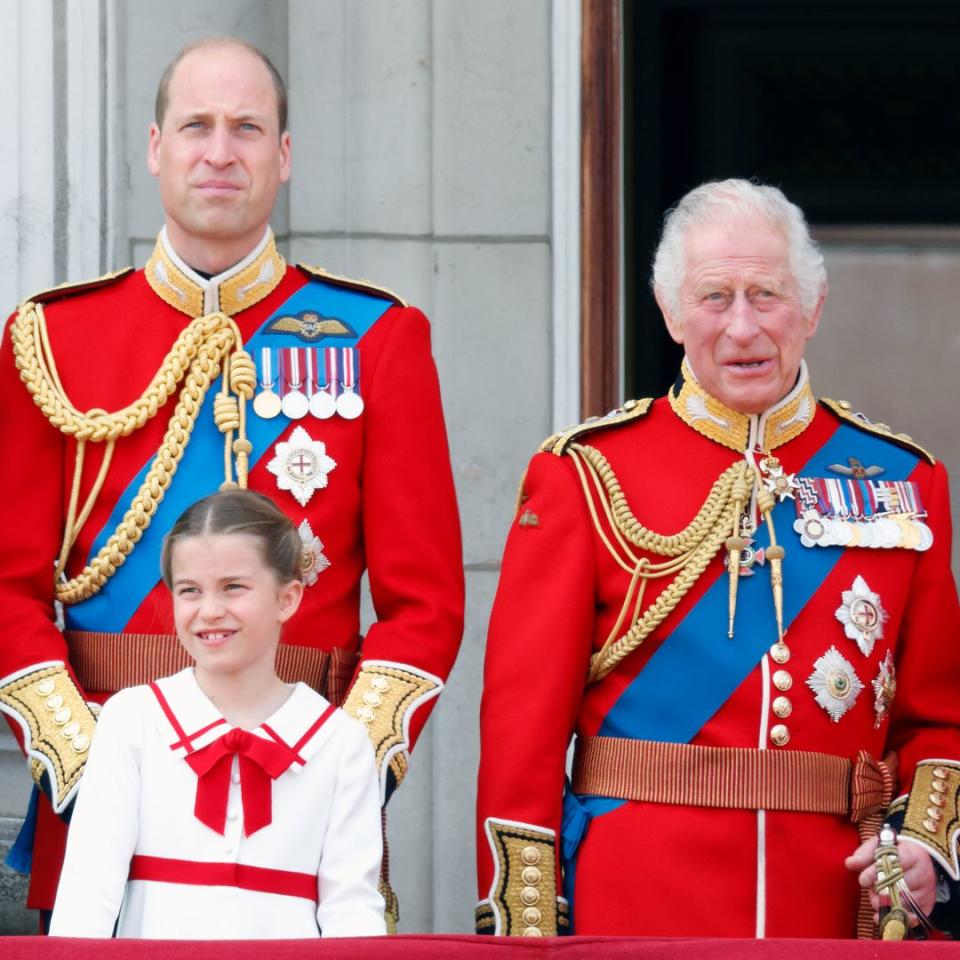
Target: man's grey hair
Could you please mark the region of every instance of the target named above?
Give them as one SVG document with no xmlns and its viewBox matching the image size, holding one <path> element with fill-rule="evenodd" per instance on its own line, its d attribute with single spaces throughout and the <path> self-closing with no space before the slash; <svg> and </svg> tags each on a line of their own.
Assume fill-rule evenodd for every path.
<svg viewBox="0 0 960 960">
<path fill-rule="evenodd" d="M 685 239 L 690 230 L 702 225 L 728 222 L 742 216 L 763 217 L 786 235 L 790 267 L 798 285 L 802 310 L 807 313 L 812 311 L 826 286 L 827 279 L 822 254 L 810 234 L 806 220 L 800 208 L 788 200 L 780 189 L 740 179 L 707 182 L 690 191 L 665 214 L 662 235 L 654 257 L 652 284 L 658 291 L 668 311 L 676 315 L 680 309 L 679 294 L 686 267 Z"/>
</svg>

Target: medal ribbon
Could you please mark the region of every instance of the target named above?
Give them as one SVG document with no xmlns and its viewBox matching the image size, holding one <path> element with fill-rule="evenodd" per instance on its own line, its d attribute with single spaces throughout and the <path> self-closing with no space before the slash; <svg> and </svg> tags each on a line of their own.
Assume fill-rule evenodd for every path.
<svg viewBox="0 0 960 960">
<path fill-rule="evenodd" d="M 297 392 L 302 390 L 303 386 L 302 372 L 303 368 L 301 357 L 301 347 L 288 347 L 280 349 L 283 391 L 283 396 L 290 392 Z"/>
<path fill-rule="evenodd" d="M 359 358 L 358 351 L 354 348 L 341 348 L 342 371 L 341 382 L 342 386 L 345 391 L 351 391 L 355 390 L 359 377 Z"/>
<path fill-rule="evenodd" d="M 269 390 L 273 388 L 274 384 L 272 353 L 270 347 L 263 347 L 260 352 L 261 358 L 261 380 L 260 385 L 263 390 Z"/>
<path fill-rule="evenodd" d="M 324 361 L 326 377 L 326 390 L 331 396 L 336 397 L 338 393 L 338 348 L 334 347 L 326 347 L 324 350 Z"/>
<path fill-rule="evenodd" d="M 305 350 L 306 380 L 306 392 L 309 398 L 323 386 L 317 383 L 317 361 L 316 348 L 308 347 Z"/>
</svg>

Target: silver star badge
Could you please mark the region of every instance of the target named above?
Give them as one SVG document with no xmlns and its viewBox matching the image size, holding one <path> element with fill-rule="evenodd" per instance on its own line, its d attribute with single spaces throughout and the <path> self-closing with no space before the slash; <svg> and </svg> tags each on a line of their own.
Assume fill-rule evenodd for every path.
<svg viewBox="0 0 960 960">
<path fill-rule="evenodd" d="M 879 728 L 889 712 L 890 706 L 896 694 L 897 687 L 894 662 L 892 652 L 888 650 L 884 659 L 880 664 L 878 674 L 872 682 L 875 697 L 874 701 L 875 719 L 874 727 Z"/>
<path fill-rule="evenodd" d="M 869 656 L 873 649 L 876 640 L 883 638 L 883 624 L 889 617 L 881 604 L 879 595 L 871 590 L 862 576 L 858 575 L 854 581 L 852 589 L 842 592 L 842 604 L 835 612 L 835 616 L 844 626 L 845 635 L 856 642 L 860 650 L 865 656 Z"/>
<path fill-rule="evenodd" d="M 816 701 L 830 716 L 834 722 L 839 722 L 840 718 L 853 706 L 864 686 L 857 676 L 852 666 L 839 652 L 835 647 L 831 647 L 828 651 L 815 661 L 815 670 L 806 682 L 815 695 Z"/>
<path fill-rule="evenodd" d="M 328 475 L 338 464 L 327 455 L 324 442 L 312 439 L 303 427 L 297 426 L 290 436 L 289 441 L 276 443 L 275 455 L 267 465 L 267 469 L 277 477 L 277 485 L 280 490 L 289 491 L 301 506 L 305 506 L 315 491 L 327 487 Z"/>
<path fill-rule="evenodd" d="M 309 521 L 305 519 L 299 525 L 298 532 L 303 544 L 301 559 L 301 570 L 306 586 L 311 586 L 316 582 L 320 574 L 331 565 L 330 561 L 323 553 L 323 543 L 312 531 Z"/>
</svg>

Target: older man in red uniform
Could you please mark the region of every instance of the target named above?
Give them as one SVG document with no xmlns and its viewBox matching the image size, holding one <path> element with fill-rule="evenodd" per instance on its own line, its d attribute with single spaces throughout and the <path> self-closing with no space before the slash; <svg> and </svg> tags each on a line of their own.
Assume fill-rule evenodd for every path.
<svg viewBox="0 0 960 960">
<path fill-rule="evenodd" d="M 159 551 L 165 530 L 189 503 L 227 483 L 248 486 L 272 496 L 297 524 L 307 548 L 306 596 L 297 617 L 286 627 L 278 659 L 281 676 L 307 681 L 365 723 L 378 755 L 383 801 L 405 774 L 408 756 L 451 667 L 462 630 L 463 583 L 458 515 L 427 319 L 388 291 L 283 261 L 268 225 L 278 190 L 292 169 L 284 87 L 272 64 L 258 51 L 233 39 L 215 39 L 185 48 L 161 80 L 147 163 L 159 182 L 166 223 L 146 267 L 35 295 L 7 324 L 0 356 L 0 404 L 5 414 L 5 495 L 0 501 L 0 604 L 5 616 L 0 643 L 0 708 L 11 722 L 45 797 L 39 803 L 31 906 L 51 906 L 63 840 L 55 815 L 69 812 L 95 728 L 96 704 L 121 687 L 173 672 L 187 662 L 173 635 L 170 599 L 160 580 Z M 377 618 L 364 639 L 359 632 L 360 579 L 366 568 Z M 64 632 L 56 624 L 55 599 L 64 604 Z"/>
<path fill-rule="evenodd" d="M 802 354 L 817 329 L 827 289 L 824 266 L 800 212 L 777 190 L 737 180 L 697 187 L 668 216 L 654 268 L 654 289 L 670 333 L 686 352 L 679 378 L 665 399 L 638 401 L 549 439 L 529 464 L 509 536 L 490 626 L 486 661 L 478 809 L 479 931 L 503 934 L 606 934 L 847 937 L 872 935 L 877 898 L 859 894 L 877 882 L 872 855 L 885 817 L 899 827 L 898 857 L 918 912 L 931 913 L 950 876 L 956 880 L 960 746 L 960 614 L 950 567 L 950 512 L 945 469 L 910 439 L 852 413 L 849 404 L 815 399 Z M 565 763 L 572 735 L 576 743 L 569 780 Z"/>
</svg>

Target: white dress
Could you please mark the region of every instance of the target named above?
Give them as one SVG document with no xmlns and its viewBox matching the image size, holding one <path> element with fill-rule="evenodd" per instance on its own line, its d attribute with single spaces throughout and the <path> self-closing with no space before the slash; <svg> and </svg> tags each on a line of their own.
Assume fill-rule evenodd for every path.
<svg viewBox="0 0 960 960">
<path fill-rule="evenodd" d="M 254 939 L 385 934 L 384 904 L 377 887 L 382 850 L 379 797 L 374 753 L 364 728 L 301 682 L 286 701 L 253 735 L 293 747 L 297 759 L 271 783 L 272 821 L 246 837 L 239 759 L 233 755 L 227 799 L 225 831 L 222 835 L 193 815 L 199 778 L 185 758 L 233 730 L 198 686 L 191 668 L 156 682 L 160 697 L 148 686 L 131 687 L 114 695 L 103 708 L 74 811 L 50 934 L 73 937 L 111 937 L 119 914 L 116 936 L 161 939 Z M 131 873 L 153 879 L 128 879 Z"/>
</svg>

